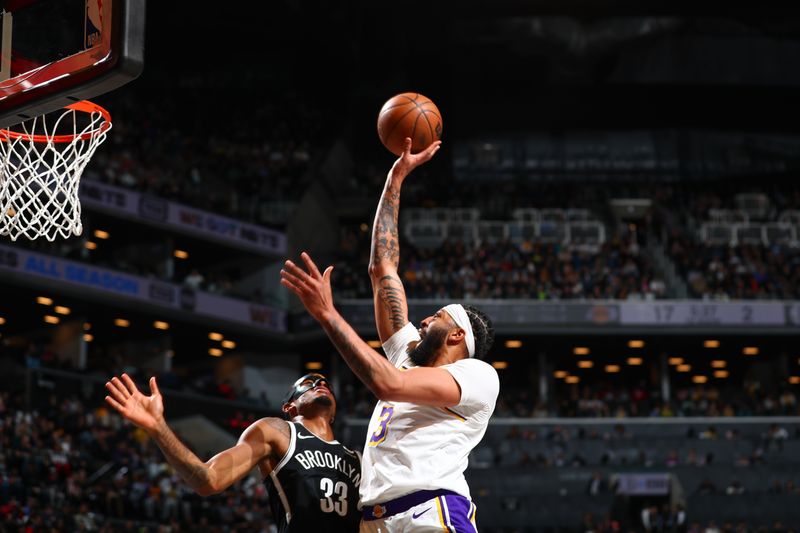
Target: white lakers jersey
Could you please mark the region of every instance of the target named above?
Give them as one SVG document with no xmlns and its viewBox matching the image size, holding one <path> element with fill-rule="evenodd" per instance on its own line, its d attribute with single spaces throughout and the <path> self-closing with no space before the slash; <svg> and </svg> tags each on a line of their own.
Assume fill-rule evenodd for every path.
<svg viewBox="0 0 800 533">
<path fill-rule="evenodd" d="M 496 370 L 490 365 L 478 359 L 465 359 L 440 367 L 450 372 L 461 388 L 461 399 L 458 405 L 446 409 L 403 402 L 378 401 L 369 424 L 362 462 L 362 476 L 360 488 L 361 504 L 365 506 L 385 502 L 418 490 L 448 489 L 470 498 L 469 488 L 464 477 L 470 452 L 482 439 L 494 409 L 499 390 L 499 380 Z M 383 344 L 388 359 L 398 368 L 414 366 L 408 358 L 408 346 L 420 340 L 419 331 L 409 322 Z"/>
</svg>

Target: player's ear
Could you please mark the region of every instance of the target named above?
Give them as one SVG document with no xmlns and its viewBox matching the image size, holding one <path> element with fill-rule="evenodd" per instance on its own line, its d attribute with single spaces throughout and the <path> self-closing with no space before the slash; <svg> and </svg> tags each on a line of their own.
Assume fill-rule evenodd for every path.
<svg viewBox="0 0 800 533">
<path fill-rule="evenodd" d="M 292 414 L 292 409 L 294 409 L 296 413 L 296 407 L 295 409 L 294 405 L 291 402 L 283 404 L 282 409 L 284 416 L 288 419 L 290 419 L 294 417 L 292 416 L 297 416 Z"/>
<path fill-rule="evenodd" d="M 457 344 L 461 342 L 465 337 L 465 333 L 464 329 L 460 328 L 454 328 L 449 335 L 449 339 L 452 344 Z"/>
</svg>

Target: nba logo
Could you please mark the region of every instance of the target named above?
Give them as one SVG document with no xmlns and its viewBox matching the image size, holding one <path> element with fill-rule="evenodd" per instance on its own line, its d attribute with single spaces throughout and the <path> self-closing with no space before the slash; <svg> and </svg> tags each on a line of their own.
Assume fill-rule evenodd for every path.
<svg viewBox="0 0 800 533">
<path fill-rule="evenodd" d="M 86 0 L 85 38 L 85 49 L 91 48 L 100 43 L 102 35 L 103 25 L 102 8 L 103 0 Z"/>
</svg>

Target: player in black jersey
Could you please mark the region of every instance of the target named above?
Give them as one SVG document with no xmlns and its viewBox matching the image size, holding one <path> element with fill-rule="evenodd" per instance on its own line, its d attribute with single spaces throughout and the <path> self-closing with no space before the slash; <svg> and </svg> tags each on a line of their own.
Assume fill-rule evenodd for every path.
<svg viewBox="0 0 800 533">
<path fill-rule="evenodd" d="M 156 442 L 173 468 L 190 487 L 202 496 L 219 493 L 244 477 L 257 465 L 267 485 L 270 505 L 280 533 L 317 531 L 349 533 L 358 531 L 361 514 L 357 507 L 360 479 L 360 456 L 335 440 L 331 425 L 336 413 L 336 400 L 328 387 L 326 378 L 319 374 L 307 374 L 296 381 L 287 395 L 282 409 L 289 421 L 271 417 L 259 419 L 244 431 L 236 445 L 203 462 L 180 441 L 164 421 L 162 397 L 154 377 L 150 379 L 151 396 L 145 396 L 126 373 L 105 383 L 109 394 L 105 400 L 124 417 L 147 432 Z"/>
</svg>

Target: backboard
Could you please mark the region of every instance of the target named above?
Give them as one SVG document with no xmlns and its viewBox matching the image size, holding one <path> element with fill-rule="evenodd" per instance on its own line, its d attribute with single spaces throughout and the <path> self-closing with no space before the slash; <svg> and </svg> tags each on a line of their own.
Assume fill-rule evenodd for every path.
<svg viewBox="0 0 800 533">
<path fill-rule="evenodd" d="M 0 0 L 0 127 L 5 127 L 112 90 L 137 77 L 143 68 L 145 12 L 145 0 Z"/>
</svg>

